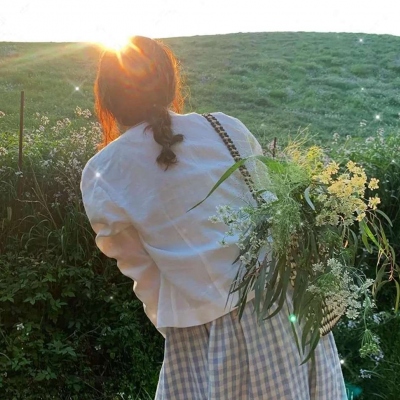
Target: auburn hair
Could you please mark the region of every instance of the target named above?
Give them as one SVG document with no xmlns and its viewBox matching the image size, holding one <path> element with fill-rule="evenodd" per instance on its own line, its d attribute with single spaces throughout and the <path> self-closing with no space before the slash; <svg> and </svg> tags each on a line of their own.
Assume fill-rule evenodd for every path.
<svg viewBox="0 0 400 400">
<path fill-rule="evenodd" d="M 120 51 L 105 50 L 101 56 L 94 88 L 95 96 L 95 110 L 103 130 L 103 143 L 100 147 L 104 147 L 120 135 L 119 125 L 130 127 L 145 122 L 149 123 L 145 129 L 151 129 L 155 140 L 161 147 L 161 151 L 156 161 L 167 169 L 171 165 L 177 163 L 177 158 L 171 147 L 175 144 L 183 141 L 183 135 L 173 133 L 171 125 L 171 117 L 168 111 L 170 109 L 178 113 L 182 113 L 183 105 L 183 100 L 178 62 L 172 51 L 160 41 L 140 36 L 130 38 L 128 45 Z"/>
</svg>

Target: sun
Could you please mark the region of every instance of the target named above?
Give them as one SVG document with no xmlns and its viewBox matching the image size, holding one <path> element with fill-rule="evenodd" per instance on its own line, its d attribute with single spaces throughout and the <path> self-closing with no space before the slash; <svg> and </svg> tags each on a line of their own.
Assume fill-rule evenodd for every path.
<svg viewBox="0 0 400 400">
<path fill-rule="evenodd" d="M 105 49 L 112 50 L 118 52 L 122 51 L 123 49 L 129 45 L 130 39 L 132 35 L 129 35 L 125 33 L 121 33 L 109 32 L 108 33 L 103 35 L 98 39 L 95 42 Z"/>
</svg>

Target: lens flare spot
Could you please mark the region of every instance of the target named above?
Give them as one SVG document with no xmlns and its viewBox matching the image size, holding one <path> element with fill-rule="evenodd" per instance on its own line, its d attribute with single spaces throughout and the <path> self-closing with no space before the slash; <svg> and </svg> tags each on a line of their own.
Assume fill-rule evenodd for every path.
<svg viewBox="0 0 400 400">
<path fill-rule="evenodd" d="M 289 321 L 293 323 L 295 323 L 297 320 L 296 316 L 294 314 L 290 314 L 289 317 Z"/>
</svg>

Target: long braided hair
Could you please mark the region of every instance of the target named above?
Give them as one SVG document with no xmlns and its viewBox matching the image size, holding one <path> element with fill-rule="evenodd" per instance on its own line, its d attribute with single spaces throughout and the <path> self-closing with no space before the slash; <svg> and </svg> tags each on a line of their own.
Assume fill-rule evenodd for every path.
<svg viewBox="0 0 400 400">
<path fill-rule="evenodd" d="M 148 123 L 147 129 L 152 129 L 154 139 L 161 147 L 161 151 L 156 160 L 158 164 L 166 169 L 170 166 L 177 163 L 177 158 L 172 148 L 173 145 L 183 141 L 183 135 L 173 133 L 171 125 L 171 117 L 168 111 L 170 109 L 178 113 L 182 113 L 183 101 L 178 62 L 171 50 L 161 42 L 146 37 L 136 36 L 131 38 L 128 45 L 122 51 L 105 50 L 101 56 L 94 88 L 96 112 L 103 129 L 103 139 L 102 148 L 108 144 L 120 135 L 119 126 L 131 127 L 144 122 Z"/>
</svg>

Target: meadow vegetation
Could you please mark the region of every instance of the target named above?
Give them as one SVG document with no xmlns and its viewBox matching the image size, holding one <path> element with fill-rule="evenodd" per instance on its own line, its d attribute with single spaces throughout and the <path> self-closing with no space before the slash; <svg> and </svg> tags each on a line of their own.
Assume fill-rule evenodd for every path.
<svg viewBox="0 0 400 400">
<path fill-rule="evenodd" d="M 162 338 L 146 319 L 140 303 L 132 294 L 132 283 L 120 274 L 113 261 L 105 258 L 95 249 L 92 232 L 81 204 L 79 186 L 80 173 L 88 158 L 95 153 L 101 132 L 92 113 L 93 103 L 92 87 L 100 48 L 93 45 L 66 43 L 0 43 L 0 392 L 8 399 L 147 399 L 153 396 L 162 359 Z M 362 164 L 369 175 L 379 179 L 382 208 L 392 219 L 394 225 L 385 227 L 400 258 L 400 143 L 399 124 L 400 102 L 400 38 L 381 35 L 291 33 L 258 33 L 166 39 L 181 61 L 187 96 L 186 112 L 210 112 L 218 110 L 239 117 L 266 146 L 274 136 L 280 144 L 290 136 L 306 131 L 339 161 L 353 160 Z M 362 358 L 358 353 L 361 328 L 350 321 L 342 320 L 335 332 L 350 397 L 362 400 L 379 399 L 397 400 L 400 396 L 397 383 L 400 378 L 399 316 L 393 313 L 394 285 L 389 283 L 379 293 L 378 314 L 368 317 L 381 339 L 381 352 L 376 357 Z M 18 169 L 18 140 L 19 98 L 21 89 L 26 95 L 23 169 Z M 374 277 L 373 263 L 360 245 L 360 262 L 369 276 Z"/>
</svg>

